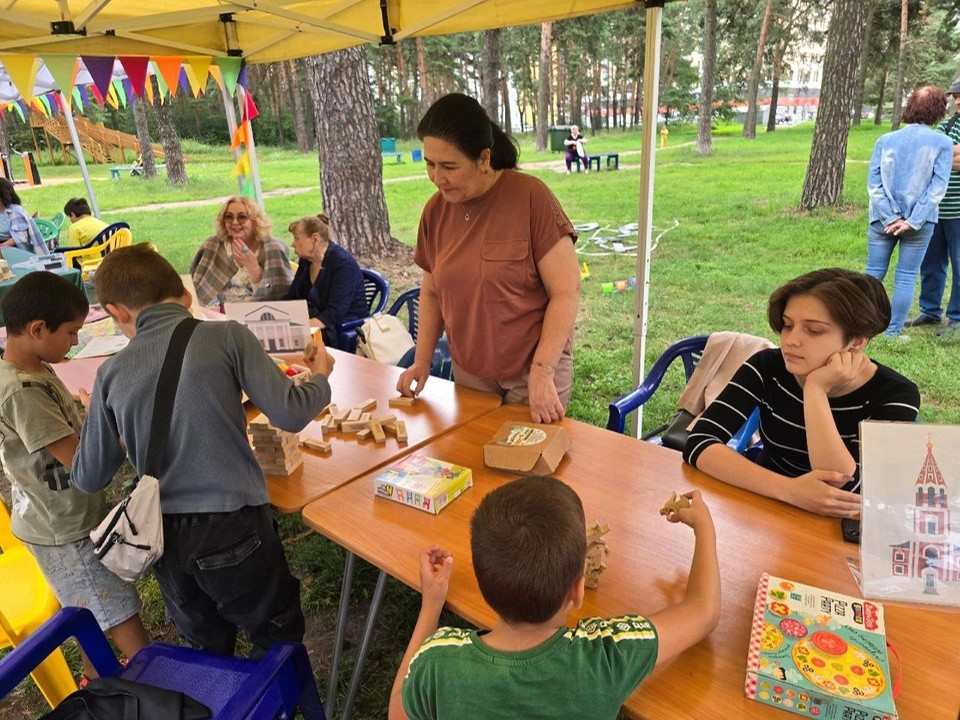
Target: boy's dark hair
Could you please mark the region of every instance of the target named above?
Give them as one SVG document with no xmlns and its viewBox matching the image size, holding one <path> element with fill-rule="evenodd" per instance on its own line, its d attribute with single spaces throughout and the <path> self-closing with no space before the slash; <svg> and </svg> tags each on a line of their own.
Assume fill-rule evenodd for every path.
<svg viewBox="0 0 960 720">
<path fill-rule="evenodd" d="M 471 549 L 474 568 L 482 596 L 495 612 L 506 622 L 544 623 L 558 612 L 572 586 L 583 574 L 586 555 L 586 535 L 584 511 L 579 497 L 569 486 L 552 477 L 528 476 L 497 488 L 482 499 L 471 519 Z"/>
<path fill-rule="evenodd" d="M 86 199 L 82 198 L 71 198 L 66 203 L 63 210 L 64 214 L 78 216 L 78 217 L 92 214 L 91 213 L 91 209 Z"/>
<path fill-rule="evenodd" d="M 519 154 L 517 143 L 487 116 L 486 112 L 476 99 L 460 93 L 451 93 L 434 102 L 422 118 L 417 129 L 418 137 L 422 140 L 427 136 L 439 138 L 455 146 L 470 160 L 478 160 L 482 151 L 488 147 L 491 151 L 490 165 L 496 170 L 516 168 Z"/>
<path fill-rule="evenodd" d="M 875 278 L 861 273 L 838 268 L 827 268 L 810 272 L 789 281 L 773 292 L 768 303 L 768 321 L 771 328 L 778 334 L 782 332 L 784 325 L 783 313 L 789 300 L 795 296 L 811 296 L 823 303 L 832 319 L 843 331 L 845 343 L 856 337 L 872 338 L 888 327 L 891 317 L 890 301 L 881 282 Z"/>
<path fill-rule="evenodd" d="M 55 332 L 62 324 L 86 317 L 89 309 L 89 303 L 84 292 L 72 283 L 54 273 L 36 270 L 19 279 L 4 297 L 0 306 L 9 335 L 20 335 L 25 331 L 29 323 L 36 320 L 42 320 L 50 332 Z"/>
<path fill-rule="evenodd" d="M 116 249 L 107 254 L 96 271 L 94 282 L 99 302 L 103 306 L 109 303 L 124 305 L 133 310 L 138 310 L 161 302 L 168 299 L 181 297 L 185 290 L 182 280 L 172 265 L 147 243 L 142 243 Z"/>
</svg>

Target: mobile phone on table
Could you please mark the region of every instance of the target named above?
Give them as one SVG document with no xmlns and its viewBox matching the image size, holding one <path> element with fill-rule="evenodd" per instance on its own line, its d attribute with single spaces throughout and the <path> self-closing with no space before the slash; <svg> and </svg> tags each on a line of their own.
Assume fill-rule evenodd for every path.
<svg viewBox="0 0 960 720">
<path fill-rule="evenodd" d="M 847 518 L 841 518 L 841 527 L 843 539 L 848 542 L 859 544 L 860 540 L 861 525 L 859 519 Z"/>
</svg>

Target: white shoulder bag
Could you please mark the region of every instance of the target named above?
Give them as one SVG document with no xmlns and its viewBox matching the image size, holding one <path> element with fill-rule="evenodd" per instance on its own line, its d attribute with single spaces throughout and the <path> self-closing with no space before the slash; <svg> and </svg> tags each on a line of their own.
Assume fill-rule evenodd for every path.
<svg viewBox="0 0 960 720">
<path fill-rule="evenodd" d="M 358 342 L 357 349 L 359 354 L 383 363 L 394 365 L 415 345 L 414 340 L 404 324 L 396 316 L 386 313 L 377 313 L 366 320 L 358 331 Z"/>
</svg>

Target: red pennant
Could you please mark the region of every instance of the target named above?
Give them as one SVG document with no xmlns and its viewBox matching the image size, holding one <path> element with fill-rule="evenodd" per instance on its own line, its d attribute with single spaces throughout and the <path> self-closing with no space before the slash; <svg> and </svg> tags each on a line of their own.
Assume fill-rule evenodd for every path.
<svg viewBox="0 0 960 720">
<path fill-rule="evenodd" d="M 137 97 L 142 99 L 149 65 L 149 58 L 140 56 L 124 56 L 119 58 L 130 81 L 133 91 Z"/>
<path fill-rule="evenodd" d="M 250 92 L 244 92 L 245 103 L 244 114 L 245 116 L 244 121 L 250 121 L 259 116 L 259 112 L 254 102 Z"/>
</svg>

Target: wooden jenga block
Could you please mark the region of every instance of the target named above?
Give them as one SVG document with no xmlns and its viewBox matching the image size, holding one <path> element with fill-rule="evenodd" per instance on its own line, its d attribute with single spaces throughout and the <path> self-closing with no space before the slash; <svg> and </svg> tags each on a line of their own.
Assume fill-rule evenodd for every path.
<svg viewBox="0 0 960 720">
<path fill-rule="evenodd" d="M 329 404 L 323 408 L 315 417 L 316 420 L 320 420 L 326 417 L 329 413 L 330 409 L 333 406 Z"/>
<path fill-rule="evenodd" d="M 345 421 L 341 423 L 341 431 L 347 433 L 355 433 L 367 428 L 369 424 L 367 421 L 354 420 L 356 421 Z"/>
<path fill-rule="evenodd" d="M 362 412 L 359 419 L 364 421 L 368 421 L 370 420 L 372 416 L 372 412 Z"/>
<path fill-rule="evenodd" d="M 386 440 L 386 436 L 380 422 L 375 419 L 369 420 L 369 426 L 373 434 L 374 441 L 378 444 L 383 444 Z"/>
<path fill-rule="evenodd" d="M 355 407 L 350 409 L 348 414 L 345 420 L 349 422 L 359 420 L 363 411 L 359 407 Z"/>
<path fill-rule="evenodd" d="M 383 427 L 387 427 L 386 426 L 394 424 L 396 421 L 396 416 L 392 414 L 390 415 L 382 416 L 377 418 Z"/>
<path fill-rule="evenodd" d="M 408 437 L 406 428 L 404 420 L 397 420 L 395 426 L 395 432 L 398 443 L 402 444 L 406 444 L 408 441 Z"/>
<path fill-rule="evenodd" d="M 368 438 L 372 435 L 372 430 L 368 427 L 364 429 L 357 432 L 356 436 L 357 440 L 364 440 Z"/>
<path fill-rule="evenodd" d="M 415 398 L 401 396 L 399 397 L 394 397 L 389 399 L 388 404 L 391 407 L 409 407 L 413 406 L 415 402 Z"/>
<path fill-rule="evenodd" d="M 376 409 L 377 405 L 377 400 L 373 398 L 370 398 L 357 405 L 362 411 L 372 411 Z"/>
<path fill-rule="evenodd" d="M 328 417 L 333 417 L 337 416 L 340 412 L 340 411 L 336 403 L 331 403 L 325 408 L 325 412 Z"/>
<path fill-rule="evenodd" d="M 305 438 L 301 440 L 302 446 L 318 452 L 325 453 L 331 452 L 332 447 L 330 443 L 326 441 L 322 441 L 311 438 Z"/>
</svg>

